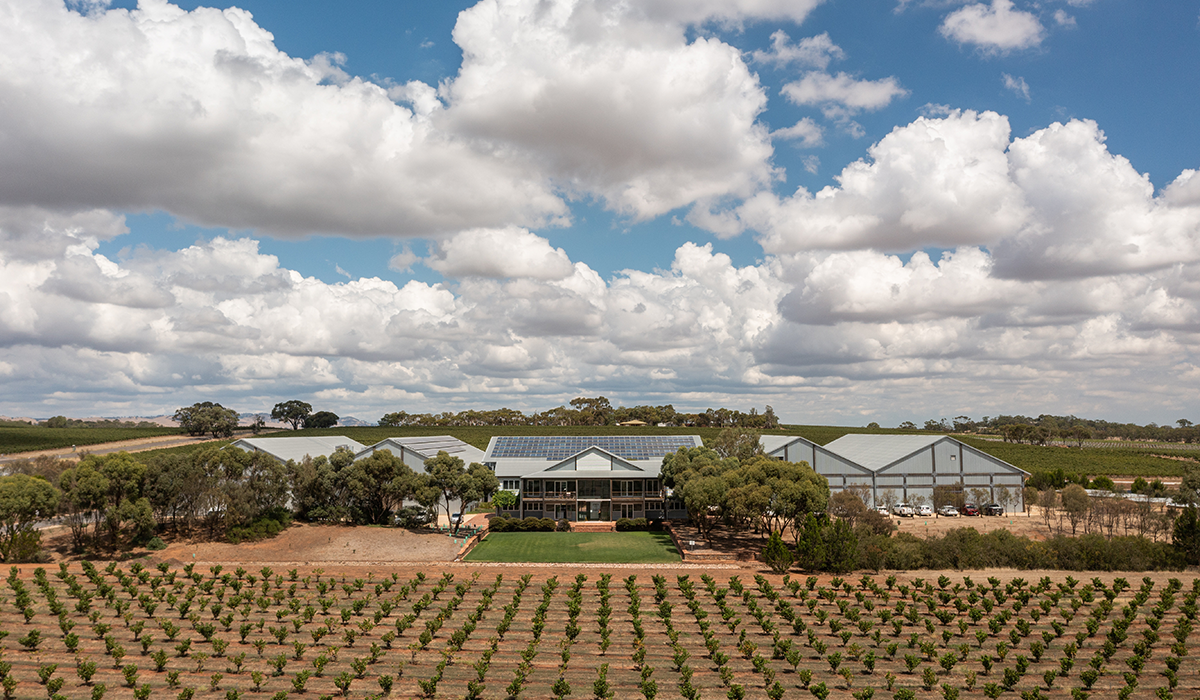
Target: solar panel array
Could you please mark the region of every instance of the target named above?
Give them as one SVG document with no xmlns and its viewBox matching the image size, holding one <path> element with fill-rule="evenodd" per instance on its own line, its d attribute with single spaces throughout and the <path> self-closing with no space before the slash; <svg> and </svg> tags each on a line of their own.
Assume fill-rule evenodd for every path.
<svg viewBox="0 0 1200 700">
<path fill-rule="evenodd" d="M 699 446 L 694 436 L 684 435 L 613 435 L 609 436 L 507 436 L 496 438 L 489 458 L 512 458 L 562 460 L 594 446 L 605 450 L 627 460 L 642 460 L 657 459 L 676 451 L 681 447 L 688 448 Z"/>
</svg>

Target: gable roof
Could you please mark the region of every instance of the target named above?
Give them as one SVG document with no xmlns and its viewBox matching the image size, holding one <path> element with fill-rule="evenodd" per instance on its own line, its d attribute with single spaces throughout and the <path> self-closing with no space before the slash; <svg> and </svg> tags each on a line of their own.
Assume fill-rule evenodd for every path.
<svg viewBox="0 0 1200 700">
<path fill-rule="evenodd" d="M 793 435 L 761 435 L 759 439 L 764 451 L 768 455 L 785 447 L 799 442 L 809 446 L 818 447 L 822 447 L 801 436 Z"/>
<path fill-rule="evenodd" d="M 613 453 L 598 447 L 591 447 L 546 468 L 543 472 L 558 472 L 573 471 L 578 473 L 602 475 L 608 473 L 626 471 L 643 472 L 643 469 Z M 580 469 L 579 461 L 586 457 L 592 458 Z M 607 467 L 602 465 L 607 462 Z"/>
<path fill-rule="evenodd" d="M 887 435 L 865 434 L 848 434 L 825 445 L 825 449 L 834 454 L 872 471 L 877 471 L 947 438 L 941 435 Z"/>
<path fill-rule="evenodd" d="M 362 450 L 364 446 L 349 438 L 342 436 L 306 436 L 302 437 L 279 437 L 243 438 L 233 442 L 232 446 L 249 451 L 258 451 L 266 453 L 283 463 L 289 460 L 301 461 L 306 457 L 329 456 L 339 447 L 348 447 L 356 454 Z"/>
<path fill-rule="evenodd" d="M 390 437 L 368 447 L 362 448 L 356 453 L 356 458 L 368 455 L 379 449 L 387 449 L 403 459 L 402 451 L 412 453 L 422 460 L 433 458 L 441 451 L 460 458 L 466 464 L 483 461 L 484 452 L 463 441 L 448 435 L 441 436 L 399 437 Z"/>
<path fill-rule="evenodd" d="M 902 435 L 848 434 L 825 445 L 827 451 L 873 472 L 879 472 L 918 452 L 943 441 L 952 443 L 964 451 L 970 452 L 997 465 L 1028 476 L 1029 472 L 946 435 Z"/>
</svg>

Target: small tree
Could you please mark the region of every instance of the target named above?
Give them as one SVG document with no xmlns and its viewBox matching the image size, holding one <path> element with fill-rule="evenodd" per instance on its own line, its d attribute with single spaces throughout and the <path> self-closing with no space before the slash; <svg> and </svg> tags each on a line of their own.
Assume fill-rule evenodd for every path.
<svg viewBox="0 0 1200 700">
<path fill-rule="evenodd" d="M 45 480 L 25 475 L 0 476 L 0 556 L 6 563 L 31 559 L 37 554 L 40 538 L 33 526 L 38 520 L 51 517 L 55 513 L 61 496 L 60 492 Z"/>
<path fill-rule="evenodd" d="M 500 510 L 511 510 L 517 507 L 518 502 L 518 496 L 511 491 L 505 490 L 500 490 L 493 496 L 493 504 Z"/>
<path fill-rule="evenodd" d="M 303 427 L 307 429 L 317 429 L 330 428 L 336 426 L 341 418 L 338 415 L 329 411 L 319 411 L 305 417 L 303 421 Z"/>
<path fill-rule="evenodd" d="M 1173 538 L 1173 545 L 1187 564 L 1192 565 L 1200 564 L 1200 514 L 1195 507 L 1184 508 L 1174 523 Z"/>
<path fill-rule="evenodd" d="M 1077 526 L 1080 520 L 1084 518 L 1089 510 L 1090 500 L 1084 488 L 1077 484 L 1071 484 L 1062 490 L 1061 496 L 1063 509 L 1066 513 L 1072 528 L 1072 535 L 1076 534 Z"/>
<path fill-rule="evenodd" d="M 792 554 L 778 532 L 773 532 L 763 550 L 764 561 L 776 574 L 784 574 L 790 569 L 794 559 Z"/>
<path fill-rule="evenodd" d="M 292 425 L 293 430 L 297 430 L 300 426 L 310 414 L 312 410 L 311 404 L 297 400 L 290 400 L 284 402 L 278 403 L 274 406 L 271 413 L 271 417 L 276 420 L 287 423 Z"/>
</svg>

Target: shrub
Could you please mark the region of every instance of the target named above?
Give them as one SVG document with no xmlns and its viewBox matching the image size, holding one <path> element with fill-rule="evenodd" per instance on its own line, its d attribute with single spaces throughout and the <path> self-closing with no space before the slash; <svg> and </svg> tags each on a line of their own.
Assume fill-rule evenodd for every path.
<svg viewBox="0 0 1200 700">
<path fill-rule="evenodd" d="M 163 550 L 168 546 L 160 537 L 156 536 L 147 541 L 146 548 L 152 551 L 159 551 Z"/>
<path fill-rule="evenodd" d="M 651 528 L 649 522 L 644 518 L 619 518 L 615 524 L 615 529 L 620 532 L 631 531 L 647 531 Z"/>
<path fill-rule="evenodd" d="M 292 516 L 290 512 L 282 508 L 276 508 L 262 514 L 245 525 L 230 528 L 227 534 L 227 538 L 230 543 L 237 544 L 246 541 L 254 541 L 273 537 L 291 525 Z"/>
<path fill-rule="evenodd" d="M 776 574 L 784 574 L 790 569 L 794 560 L 792 554 L 778 532 L 772 532 L 767 544 L 763 550 L 764 561 Z"/>
</svg>

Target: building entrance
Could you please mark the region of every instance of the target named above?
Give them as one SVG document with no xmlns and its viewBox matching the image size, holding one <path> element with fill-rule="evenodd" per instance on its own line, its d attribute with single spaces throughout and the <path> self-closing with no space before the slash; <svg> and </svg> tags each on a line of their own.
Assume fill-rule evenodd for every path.
<svg viewBox="0 0 1200 700">
<path fill-rule="evenodd" d="M 578 501 L 578 521 L 606 521 L 610 520 L 611 505 L 610 501 Z"/>
</svg>

